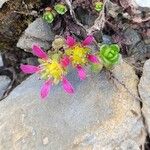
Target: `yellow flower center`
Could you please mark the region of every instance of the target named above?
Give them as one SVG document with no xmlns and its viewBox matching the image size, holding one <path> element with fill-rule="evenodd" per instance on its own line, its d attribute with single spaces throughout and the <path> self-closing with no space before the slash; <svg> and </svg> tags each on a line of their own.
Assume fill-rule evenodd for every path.
<svg viewBox="0 0 150 150">
<path fill-rule="evenodd" d="M 76 44 L 73 48 L 70 48 L 66 50 L 66 54 L 71 57 L 73 65 L 80 65 L 78 64 L 83 65 L 87 63 L 87 54 L 88 54 L 90 49 L 86 47 L 81 46 L 80 44 Z"/>
<path fill-rule="evenodd" d="M 62 78 L 62 77 L 65 73 L 65 69 L 62 67 L 58 61 L 53 59 L 54 60 L 47 61 L 43 61 L 43 59 L 41 63 L 42 69 L 41 73 L 42 77 L 42 78 L 47 79 L 53 79 L 53 81 L 55 84 L 59 83 L 59 82 Z"/>
</svg>

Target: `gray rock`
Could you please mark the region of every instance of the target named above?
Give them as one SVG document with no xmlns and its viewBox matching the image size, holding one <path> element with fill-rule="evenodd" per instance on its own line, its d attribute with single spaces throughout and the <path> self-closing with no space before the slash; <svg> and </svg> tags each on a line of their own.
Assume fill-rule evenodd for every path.
<svg viewBox="0 0 150 150">
<path fill-rule="evenodd" d="M 34 66 L 38 66 L 39 64 L 38 60 L 34 57 L 30 57 L 26 59 L 27 64 L 34 65 Z"/>
<path fill-rule="evenodd" d="M 46 41 L 41 41 L 40 39 L 32 38 L 34 37 L 29 37 L 25 35 L 22 35 L 22 37 L 20 37 L 19 42 L 18 40 L 17 47 L 18 47 L 25 50 L 26 51 L 31 52 L 31 48 L 33 44 L 37 43 L 41 45 L 40 46 L 46 50 L 50 48 L 50 43 Z"/>
<path fill-rule="evenodd" d="M 4 66 L 3 65 L 2 55 L 0 53 L 0 66 Z"/>
<path fill-rule="evenodd" d="M 0 99 L 1 99 L 3 95 L 11 80 L 6 76 L 0 76 Z"/>
<path fill-rule="evenodd" d="M 121 7 L 118 5 L 110 1 L 108 4 L 108 12 L 111 17 L 116 18 L 117 18 L 118 15 L 121 10 Z"/>
<path fill-rule="evenodd" d="M 3 4 L 9 0 L 0 0 L 0 8 L 2 8 Z"/>
<path fill-rule="evenodd" d="M 104 44 L 111 44 L 112 43 L 112 39 L 111 36 L 105 35 L 103 35 L 102 38 Z"/>
<path fill-rule="evenodd" d="M 150 59 L 145 62 L 143 70 L 143 74 L 140 80 L 139 87 L 139 92 L 142 99 L 143 106 L 142 111 L 145 118 L 145 119 L 148 129 L 150 135 L 150 116 L 149 118 L 150 114 Z"/>
<path fill-rule="evenodd" d="M 129 49 L 127 50 L 128 56 L 132 56 L 135 60 L 136 61 L 145 61 L 145 58 L 150 55 L 150 50 L 149 52 L 148 44 L 144 44 L 146 43 L 141 39 L 139 34 L 138 31 L 133 29 L 129 27 L 129 28 L 126 29 L 124 33 L 125 38 L 128 40 Z"/>
<path fill-rule="evenodd" d="M 136 142 L 131 140 L 127 140 L 122 143 L 121 144 L 121 150 L 140 150 L 139 145 L 138 147 L 137 143 L 134 143 Z"/>
<path fill-rule="evenodd" d="M 129 27 L 129 29 L 128 27 L 124 33 L 125 38 L 129 40 L 127 41 L 130 41 L 130 45 L 134 46 L 134 45 L 138 43 L 141 39 L 137 31 Z"/>
<path fill-rule="evenodd" d="M 139 61 L 144 61 L 145 63 L 146 57 L 149 57 L 150 55 L 150 51 L 148 45 L 147 45 L 142 41 L 140 42 L 133 47 L 134 48 L 130 50 L 132 51 L 130 51 L 135 60 L 137 61 L 141 60 Z"/>
<path fill-rule="evenodd" d="M 31 23 L 25 31 L 24 33 L 19 40 L 17 44 L 17 47 L 24 49 L 28 51 L 30 51 L 31 47 L 33 43 L 38 43 L 45 49 L 46 49 L 50 48 L 50 44 L 54 38 L 54 33 L 52 31 L 50 26 L 45 22 L 44 22 L 42 18 L 38 18 L 32 23 Z"/>
<path fill-rule="evenodd" d="M 98 15 L 90 13 L 86 10 L 81 7 L 80 7 L 76 9 L 76 12 L 77 16 L 81 23 L 88 27 L 89 27 L 95 24 L 94 23 L 94 22 L 98 16 Z"/>
<path fill-rule="evenodd" d="M 145 7 L 150 8 L 150 0 L 132 0 L 140 7 Z"/>
<path fill-rule="evenodd" d="M 49 24 L 44 21 L 43 20 L 42 18 L 38 18 L 32 23 L 31 23 L 25 31 L 25 34 L 32 37 L 43 40 L 44 41 L 52 41 L 54 38 L 54 34 L 51 30 L 51 28 Z"/>
<path fill-rule="evenodd" d="M 39 98 L 40 85 L 44 82 L 39 80 L 37 75 L 33 75 L 31 76 L 14 90 L 7 98 L 0 103 L 0 149 L 13 149 L 11 148 L 26 150 L 32 149 L 33 150 L 92 150 L 113 150 L 118 148 L 116 147 L 121 147 L 122 143 L 128 140 L 132 141 L 134 147 L 139 147 L 145 141 L 140 138 L 143 134 L 143 124 L 140 111 L 140 106 L 139 101 L 134 98 L 138 96 L 137 89 L 138 79 L 134 71 L 130 66 L 123 62 L 112 71 L 114 75 L 123 85 L 124 83 L 129 90 L 128 92 L 121 84 L 116 81 L 108 80 L 108 73 L 103 71 L 98 75 L 90 75 L 86 81 L 81 82 L 77 77 L 75 72 L 71 72 L 68 76 L 68 78 L 74 86 L 76 90 L 75 95 L 69 95 L 64 93 L 61 86 L 57 86 L 53 87 L 50 95 L 44 103 Z M 129 94 L 130 91 L 133 95 Z"/>
</svg>

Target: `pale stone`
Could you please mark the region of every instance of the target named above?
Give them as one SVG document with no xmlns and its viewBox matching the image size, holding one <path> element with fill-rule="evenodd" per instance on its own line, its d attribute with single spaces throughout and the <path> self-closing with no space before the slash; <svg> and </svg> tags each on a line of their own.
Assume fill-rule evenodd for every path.
<svg viewBox="0 0 150 150">
<path fill-rule="evenodd" d="M 0 67 L 3 66 L 3 61 L 1 53 L 0 56 Z"/>
<path fill-rule="evenodd" d="M 47 138 L 46 136 L 43 140 L 43 145 L 47 145 L 49 142 L 48 136 Z"/>
<path fill-rule="evenodd" d="M 150 0 L 131 0 L 134 1 L 138 6 L 142 7 L 145 7 L 150 8 Z"/>
<path fill-rule="evenodd" d="M 11 79 L 6 76 L 0 76 L 0 99 L 1 99 L 9 84 L 11 80 L 9 80 Z"/>
<path fill-rule="evenodd" d="M 140 80 L 139 87 L 139 92 L 142 99 L 143 108 L 142 109 L 143 114 L 145 118 L 145 119 L 148 129 L 150 135 L 150 59 L 146 61 L 144 65 L 143 72 L 143 74 Z"/>
<path fill-rule="evenodd" d="M 2 8 L 3 4 L 9 0 L 0 0 L 0 8 Z"/>
<path fill-rule="evenodd" d="M 17 46 L 18 47 L 27 51 L 31 52 L 31 48 L 33 44 L 38 43 L 45 49 L 46 49 L 46 50 L 50 48 L 50 45 L 54 38 L 54 34 L 51 29 L 50 25 L 45 22 L 42 18 L 38 18 L 33 22 L 32 22 L 24 32 L 23 34 L 18 41 Z"/>
<path fill-rule="evenodd" d="M 135 74 L 134 70 L 130 66 L 123 62 L 113 70 L 113 75 L 120 81 L 118 82 L 108 78 L 108 72 L 103 71 L 98 75 L 89 75 L 86 81 L 81 82 L 77 77 L 76 72 L 71 72 L 68 76 L 69 81 L 74 85 L 76 91 L 74 95 L 69 95 L 63 92 L 61 85 L 53 87 L 49 96 L 46 101 L 41 101 L 39 97 L 39 92 L 43 81 L 39 80 L 37 75 L 33 75 L 16 88 L 13 91 L 7 98 L 0 103 L 0 149 L 17 149 L 28 150 L 30 149 L 35 150 L 39 149 L 52 150 L 113 150 L 119 147 L 121 148 L 122 143 L 127 140 L 131 140 L 134 147 L 138 147 L 144 143 L 145 137 L 141 141 L 144 130 L 144 126 L 142 121 L 140 105 L 137 98 L 138 94 L 137 90 L 138 78 Z M 46 136 L 49 142 L 43 145 L 43 140 Z M 118 83 L 122 81 L 122 84 Z"/>
</svg>

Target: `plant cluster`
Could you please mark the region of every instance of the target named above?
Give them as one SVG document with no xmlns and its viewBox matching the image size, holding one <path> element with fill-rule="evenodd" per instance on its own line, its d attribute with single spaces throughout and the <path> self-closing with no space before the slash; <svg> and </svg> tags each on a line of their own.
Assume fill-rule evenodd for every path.
<svg viewBox="0 0 150 150">
<path fill-rule="evenodd" d="M 119 46 L 116 44 L 107 45 L 105 44 L 101 46 L 99 50 L 98 51 L 94 53 L 92 48 L 91 47 L 92 42 L 93 44 L 94 38 L 92 35 L 88 35 L 82 42 L 77 42 L 74 37 L 70 36 L 69 35 L 66 39 L 62 38 L 57 38 L 52 42 L 53 52 L 50 54 L 45 53 L 38 44 L 34 44 L 32 47 L 32 53 L 38 57 L 39 57 L 39 66 L 35 66 L 22 64 L 21 69 L 24 73 L 29 74 L 37 73 L 40 74 L 41 78 L 45 80 L 45 82 L 42 87 L 41 90 L 40 95 L 42 99 L 45 99 L 48 95 L 52 86 L 61 83 L 62 87 L 64 91 L 70 94 L 74 94 L 74 89 L 72 85 L 68 80 L 66 77 L 69 71 L 68 67 L 70 66 L 75 69 L 80 80 L 85 80 L 87 76 L 86 73 L 86 66 L 91 66 L 91 68 L 94 72 L 96 71 L 100 71 L 104 66 L 108 69 L 113 69 L 114 65 L 118 63 L 120 54 L 119 53 Z M 63 52 L 59 50 L 63 48 Z"/>
<path fill-rule="evenodd" d="M 59 3 L 55 5 L 54 4 L 54 8 L 48 7 L 46 8 L 44 13 L 43 14 L 43 18 L 46 22 L 51 23 L 53 22 L 56 16 L 56 15 L 60 14 L 58 15 L 64 15 L 67 11 L 68 10 L 65 4 L 61 3 Z"/>
</svg>

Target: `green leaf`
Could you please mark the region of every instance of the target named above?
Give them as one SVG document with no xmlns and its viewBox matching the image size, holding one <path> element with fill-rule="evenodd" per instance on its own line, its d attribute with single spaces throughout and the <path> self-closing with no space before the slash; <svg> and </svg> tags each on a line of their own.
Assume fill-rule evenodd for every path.
<svg viewBox="0 0 150 150">
<path fill-rule="evenodd" d="M 116 44 L 111 44 L 110 46 L 111 50 L 115 50 L 114 51 L 119 53 L 120 51 L 120 47 Z"/>
</svg>

